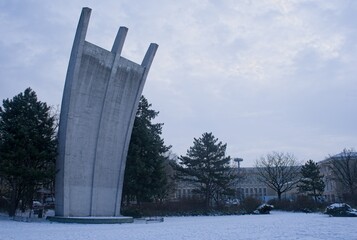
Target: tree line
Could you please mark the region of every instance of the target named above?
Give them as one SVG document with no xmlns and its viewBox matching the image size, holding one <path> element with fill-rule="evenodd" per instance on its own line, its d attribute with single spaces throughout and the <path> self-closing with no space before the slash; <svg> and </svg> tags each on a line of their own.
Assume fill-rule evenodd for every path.
<svg viewBox="0 0 357 240">
<path fill-rule="evenodd" d="M 231 166 L 232 158 L 226 155 L 227 144 L 223 143 L 210 132 L 203 133 L 199 138 L 194 138 L 193 143 L 185 155 L 174 157 L 170 153 L 171 146 L 165 145 L 164 140 L 161 136 L 163 123 L 152 123 L 160 112 L 154 110 L 146 98 L 142 96 L 140 100 L 135 120 L 128 152 L 124 181 L 122 204 L 126 206 L 134 204 L 139 206 L 146 202 L 163 202 L 175 188 L 175 182 L 179 181 L 186 182 L 194 187 L 194 192 L 203 200 L 205 208 L 211 208 L 218 205 L 226 198 L 234 195 L 236 183 L 240 178 Z M 32 207 L 32 202 L 36 193 L 40 188 L 47 187 L 53 184 L 56 172 L 55 163 L 57 152 L 57 116 L 46 103 L 39 101 L 35 92 L 28 87 L 24 92 L 17 95 L 10 99 L 5 99 L 0 110 L 0 197 L 5 198 L 9 203 L 7 210 L 12 217 L 18 208 L 24 210 Z M 275 191 L 279 200 L 284 193 L 297 186 L 300 193 L 310 196 L 317 201 L 322 194 L 325 187 L 323 177 L 316 162 L 310 160 L 301 166 L 292 153 L 273 152 L 256 161 L 255 165 L 259 180 Z M 347 190 L 344 197 L 356 204 L 357 172 L 357 157 L 353 149 L 345 149 L 340 155 L 330 156 L 331 168 L 336 180 Z"/>
</svg>

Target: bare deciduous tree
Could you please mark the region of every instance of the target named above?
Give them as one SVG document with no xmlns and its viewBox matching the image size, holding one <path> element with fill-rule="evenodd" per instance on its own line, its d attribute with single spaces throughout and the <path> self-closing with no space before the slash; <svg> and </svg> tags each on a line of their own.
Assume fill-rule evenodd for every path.
<svg viewBox="0 0 357 240">
<path fill-rule="evenodd" d="M 352 200 L 357 205 L 357 196 L 354 195 L 357 193 L 357 153 L 352 149 L 344 149 L 341 153 L 330 157 L 331 163 L 330 168 L 334 175 L 337 181 L 341 184 L 345 191 L 344 196 L 345 200 Z"/>
<path fill-rule="evenodd" d="M 279 201 L 281 199 L 282 194 L 292 189 L 296 185 L 299 180 L 300 168 L 298 165 L 298 163 L 293 154 L 285 153 L 274 152 L 265 156 L 256 162 L 256 166 L 258 171 L 258 179 L 267 185 L 277 193 Z"/>
</svg>

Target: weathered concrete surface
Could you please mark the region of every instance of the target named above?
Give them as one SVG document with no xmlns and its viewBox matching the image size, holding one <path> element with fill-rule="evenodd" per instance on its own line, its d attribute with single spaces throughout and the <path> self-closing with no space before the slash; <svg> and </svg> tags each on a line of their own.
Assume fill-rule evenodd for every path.
<svg viewBox="0 0 357 240">
<path fill-rule="evenodd" d="M 120 27 L 112 49 L 108 51 L 85 41 L 91 10 L 87 8 L 83 8 L 77 29 L 68 68 L 62 102 L 59 131 L 59 156 L 57 160 L 56 193 L 56 216 L 74 217 L 97 216 L 120 216 L 120 205 L 126 158 L 136 111 L 146 78 L 158 46 L 157 44 L 151 44 L 141 65 L 135 63 L 120 56 L 128 28 Z"/>
</svg>

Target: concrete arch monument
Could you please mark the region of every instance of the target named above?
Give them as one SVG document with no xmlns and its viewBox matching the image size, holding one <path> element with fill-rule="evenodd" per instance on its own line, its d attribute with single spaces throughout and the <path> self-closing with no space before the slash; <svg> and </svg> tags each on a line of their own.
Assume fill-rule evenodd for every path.
<svg viewBox="0 0 357 240">
<path fill-rule="evenodd" d="M 78 25 L 70 58 L 63 95 L 60 117 L 59 134 L 59 154 L 56 165 L 58 172 L 56 176 L 56 204 L 55 208 L 56 216 L 63 217 L 87 217 L 120 216 L 120 206 L 122 194 L 122 189 L 127 153 L 136 112 L 145 81 L 158 46 L 159 45 L 151 43 L 141 64 L 137 64 L 120 56 L 128 29 L 124 27 L 120 27 L 111 51 L 99 47 L 85 40 L 91 12 L 91 8 L 83 8 Z"/>
</svg>

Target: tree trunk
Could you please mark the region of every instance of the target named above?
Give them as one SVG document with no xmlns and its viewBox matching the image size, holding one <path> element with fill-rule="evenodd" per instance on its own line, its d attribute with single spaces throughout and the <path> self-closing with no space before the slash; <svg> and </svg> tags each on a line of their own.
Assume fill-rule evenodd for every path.
<svg viewBox="0 0 357 240">
<path fill-rule="evenodd" d="M 313 192 L 314 196 L 315 204 L 317 203 L 317 198 L 316 189 L 314 189 Z"/>
<path fill-rule="evenodd" d="M 18 191 L 19 191 L 16 183 L 13 183 L 12 186 L 12 190 L 11 194 L 9 207 L 8 212 L 10 217 L 16 216 L 15 215 L 16 211 L 17 207 L 18 209 L 19 199 L 18 195 L 19 197 Z"/>
<path fill-rule="evenodd" d="M 8 212 L 10 217 L 14 217 L 16 212 L 16 210 L 18 206 L 18 199 L 17 199 L 15 191 L 11 194 L 11 196 Z"/>
<path fill-rule="evenodd" d="M 277 192 L 278 196 L 278 200 L 281 201 L 282 192 L 278 191 Z"/>
</svg>

